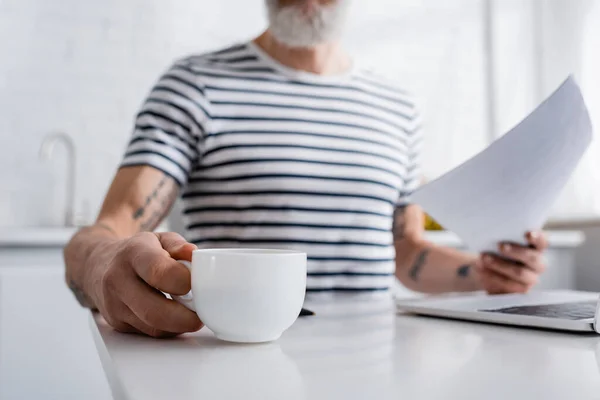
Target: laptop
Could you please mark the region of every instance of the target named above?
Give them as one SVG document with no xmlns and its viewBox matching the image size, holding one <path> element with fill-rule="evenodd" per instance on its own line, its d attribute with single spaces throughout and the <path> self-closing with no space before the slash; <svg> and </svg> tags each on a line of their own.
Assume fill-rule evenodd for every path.
<svg viewBox="0 0 600 400">
<path fill-rule="evenodd" d="M 579 332 L 593 332 L 600 333 L 600 295 L 595 293 L 576 291 L 542 291 L 525 294 L 487 295 L 481 293 L 434 296 L 415 299 L 400 299 L 396 301 L 397 309 L 402 312 L 435 317 L 517 326 Z"/>
</svg>

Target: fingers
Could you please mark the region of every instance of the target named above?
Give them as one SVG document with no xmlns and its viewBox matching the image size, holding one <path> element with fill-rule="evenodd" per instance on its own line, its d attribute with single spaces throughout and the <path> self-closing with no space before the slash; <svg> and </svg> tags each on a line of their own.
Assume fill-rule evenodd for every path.
<svg viewBox="0 0 600 400">
<path fill-rule="evenodd" d="M 507 259 L 520 263 L 528 269 L 532 271 L 536 274 L 541 274 L 546 268 L 543 252 L 547 248 L 548 244 L 545 234 L 542 232 L 532 231 L 525 234 L 529 246 L 524 246 L 514 243 L 503 243 L 499 244 L 499 253 Z M 516 268 L 510 266 L 510 261 L 505 261 L 503 264 L 513 270 Z M 497 261 L 502 262 L 501 259 L 495 258 Z"/>
<path fill-rule="evenodd" d="M 168 332 L 159 330 L 148 325 L 143 322 L 122 302 L 118 302 L 118 304 L 114 305 L 112 311 L 111 309 L 113 315 L 104 318 L 116 331 L 123 333 L 145 334 L 146 335 L 157 338 L 164 338 L 177 336 L 177 333 Z"/>
<path fill-rule="evenodd" d="M 191 275 L 189 270 L 183 265 L 177 261 L 165 250 L 161 246 L 158 237 L 153 234 L 148 234 L 152 237 L 140 239 L 139 244 L 132 249 L 130 259 L 131 265 L 136 273 L 150 286 L 164 292 L 175 295 L 186 295 L 191 289 Z M 166 237 L 173 251 L 173 239 Z M 146 240 L 155 241 L 155 246 L 150 245 Z M 186 247 L 187 242 L 180 246 Z"/>
<path fill-rule="evenodd" d="M 527 232 L 525 236 L 529 244 L 534 248 L 538 250 L 543 250 L 547 249 L 549 245 L 546 234 L 541 231 L 531 231 Z"/>
<path fill-rule="evenodd" d="M 198 248 L 195 245 L 186 241 L 182 236 L 176 233 L 172 232 L 168 232 L 164 233 L 155 233 L 160 242 L 163 249 L 167 251 L 173 259 L 191 261 L 192 257 L 192 252 Z"/>
<path fill-rule="evenodd" d="M 191 252 L 196 248 L 177 234 L 163 234 L 143 233 L 114 244 L 111 260 L 98 278 L 99 289 L 98 293 L 99 299 L 98 308 L 109 324 L 120 332 L 145 334 L 154 337 L 170 337 L 187 332 L 195 332 L 203 326 L 196 314 L 173 300 L 167 299 L 162 292 L 183 296 L 191 290 L 191 279 L 189 270 L 175 259 L 191 259 Z"/>
<path fill-rule="evenodd" d="M 538 273 L 531 269 L 525 266 L 490 255 L 484 255 L 482 261 L 482 266 L 484 270 L 493 273 L 492 277 L 499 276 L 496 279 L 502 278 L 500 283 L 505 283 L 506 279 L 516 283 L 530 287 L 536 284 L 538 280 Z"/>
<path fill-rule="evenodd" d="M 195 332 L 201 328 L 202 324 L 197 315 L 180 304 L 174 301 L 169 299 L 140 280 L 136 280 L 127 292 L 121 294 L 122 300 L 141 322 L 157 330 L 167 332 L 176 333 Z"/>
<path fill-rule="evenodd" d="M 123 321 L 116 321 L 110 318 L 105 317 L 106 322 L 111 326 L 117 331 L 123 333 L 141 333 L 139 330 L 135 328 L 131 325 Z"/>
<path fill-rule="evenodd" d="M 169 338 L 174 337 L 179 335 L 178 333 L 163 331 L 153 327 L 145 323 L 141 320 L 128 308 L 127 311 L 123 314 L 122 318 L 125 323 L 133 329 L 130 331 L 124 333 L 138 333 L 147 335 L 156 338 Z"/>
<path fill-rule="evenodd" d="M 545 263 L 542 252 L 540 250 L 509 243 L 504 243 L 499 245 L 499 253 L 508 259 L 524 264 L 520 267 L 523 269 L 523 266 L 539 274 L 545 270 Z M 508 260 L 505 264 L 511 264 Z"/>
<path fill-rule="evenodd" d="M 489 294 L 497 294 L 520 293 L 525 293 L 529 290 L 529 286 L 522 284 L 492 270 L 480 267 L 479 272 L 481 282 L 483 286 Z"/>
</svg>

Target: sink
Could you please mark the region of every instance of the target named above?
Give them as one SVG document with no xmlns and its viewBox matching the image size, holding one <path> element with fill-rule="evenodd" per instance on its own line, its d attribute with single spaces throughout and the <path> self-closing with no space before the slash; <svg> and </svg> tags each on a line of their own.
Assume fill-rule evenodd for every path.
<svg viewBox="0 0 600 400">
<path fill-rule="evenodd" d="M 41 227 L 19 228 L 0 228 L 0 247 L 62 247 L 67 244 L 78 228 L 72 227 Z"/>
</svg>

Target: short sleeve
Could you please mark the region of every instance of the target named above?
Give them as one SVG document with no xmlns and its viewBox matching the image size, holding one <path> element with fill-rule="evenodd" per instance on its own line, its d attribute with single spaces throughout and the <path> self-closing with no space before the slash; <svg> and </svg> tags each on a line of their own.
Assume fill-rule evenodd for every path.
<svg viewBox="0 0 600 400">
<path fill-rule="evenodd" d="M 159 79 L 144 102 L 136 118 L 132 137 L 128 145 L 121 166 L 151 166 L 174 178 L 179 185 L 184 186 L 194 166 L 198 161 L 201 145 L 209 118 L 209 104 L 206 98 L 204 88 L 198 76 L 187 62 L 183 60 L 176 63 Z"/>
<path fill-rule="evenodd" d="M 422 168 L 421 161 L 423 138 L 423 121 L 419 110 L 415 110 L 410 123 L 409 128 L 405 130 L 406 136 L 407 147 L 405 171 L 403 175 L 403 186 L 398 197 L 397 206 L 405 206 L 411 204 L 411 195 L 417 190 L 421 184 L 422 178 Z"/>
</svg>

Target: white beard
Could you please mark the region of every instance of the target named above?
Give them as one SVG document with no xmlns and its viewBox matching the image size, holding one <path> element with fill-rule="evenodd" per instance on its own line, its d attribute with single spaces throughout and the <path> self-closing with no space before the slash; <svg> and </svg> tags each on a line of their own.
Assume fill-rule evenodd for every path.
<svg viewBox="0 0 600 400">
<path fill-rule="evenodd" d="M 277 0 L 266 0 L 266 4 L 268 12 L 269 26 L 270 31 L 276 40 L 285 45 L 291 47 L 313 47 L 319 44 L 338 40 L 341 36 L 346 18 L 350 0 L 340 0 L 335 4 L 325 6 L 317 4 L 315 12 L 310 16 L 306 16 L 300 6 L 295 6 L 280 7 Z"/>
</svg>

